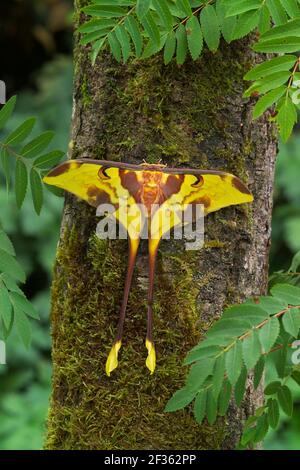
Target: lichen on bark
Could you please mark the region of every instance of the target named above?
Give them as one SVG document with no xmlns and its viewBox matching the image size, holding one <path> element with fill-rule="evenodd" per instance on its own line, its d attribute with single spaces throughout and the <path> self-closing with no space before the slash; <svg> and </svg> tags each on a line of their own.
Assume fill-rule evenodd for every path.
<svg viewBox="0 0 300 470">
<path fill-rule="evenodd" d="M 145 159 L 149 162 L 163 161 L 169 166 L 222 169 L 234 173 L 248 183 L 255 196 L 254 205 L 232 207 L 207 216 L 205 246 L 200 252 L 185 251 L 182 241 L 163 241 L 159 252 L 156 281 L 154 335 L 158 358 L 156 372 L 150 376 L 145 366 L 146 351 L 144 344 L 146 327 L 147 247 L 142 243 L 130 295 L 119 367 L 110 378 L 105 376 L 104 363 L 114 337 L 126 268 L 127 246 L 124 240 L 102 241 L 95 236 L 96 217 L 93 209 L 69 196 L 66 202 L 52 288 L 53 387 L 48 423 L 47 449 L 201 449 L 234 448 L 240 433 L 241 418 L 247 416 L 257 401 L 249 384 L 246 402 L 240 412 L 233 411 L 225 420 L 220 419 L 215 426 L 197 425 L 190 409 L 170 414 L 163 412 L 167 399 L 182 385 L 187 370 L 181 365 L 184 357 L 226 305 L 241 301 L 249 295 L 264 293 L 266 286 L 273 174 L 276 146 L 273 130 L 265 117 L 253 123 L 251 117 L 252 102 L 242 99 L 243 76 L 257 58 L 250 50 L 248 41 L 241 41 L 230 46 L 224 44 L 216 54 L 206 53 L 196 62 L 188 61 L 180 67 L 173 62 L 166 67 L 160 54 L 146 61 L 131 60 L 128 65 L 119 65 L 105 50 L 93 68 L 86 49 L 76 43 L 71 158 L 86 157 L 140 163 Z"/>
</svg>

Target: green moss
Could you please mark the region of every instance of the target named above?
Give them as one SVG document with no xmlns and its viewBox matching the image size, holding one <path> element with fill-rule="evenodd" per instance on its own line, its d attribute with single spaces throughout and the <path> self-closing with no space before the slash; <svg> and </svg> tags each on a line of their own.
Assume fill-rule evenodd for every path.
<svg viewBox="0 0 300 470">
<path fill-rule="evenodd" d="M 88 80 L 86 75 L 84 73 L 83 79 L 82 77 L 81 92 L 81 100 L 84 107 L 91 105 L 92 99 L 89 93 L 88 86 Z"/>
</svg>

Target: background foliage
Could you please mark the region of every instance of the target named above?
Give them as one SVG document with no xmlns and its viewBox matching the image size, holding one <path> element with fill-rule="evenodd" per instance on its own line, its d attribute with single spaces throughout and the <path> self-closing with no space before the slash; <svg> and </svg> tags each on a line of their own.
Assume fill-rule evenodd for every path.
<svg viewBox="0 0 300 470">
<path fill-rule="evenodd" d="M 35 322 L 33 340 L 30 349 L 26 350 L 16 336 L 10 337 L 7 350 L 8 366 L 0 366 L 0 449 L 14 449 L 41 448 L 50 391 L 50 379 L 49 292 L 56 243 L 58 238 L 62 201 L 45 192 L 44 207 L 39 217 L 33 212 L 31 200 L 25 200 L 21 213 L 17 212 L 15 198 L 11 194 L 8 205 L 5 185 L 1 183 L 0 200 L 1 212 L 0 219 L 4 228 L 13 241 L 19 260 L 25 268 L 27 276 L 25 292 L 33 302 L 41 317 L 41 322 Z M 1 32 L 1 46 L 7 53 L 0 56 L 6 57 L 5 67 L 1 70 L 0 78 L 5 79 L 9 87 L 9 96 L 18 91 L 19 96 L 16 112 L 10 124 L 13 130 L 29 116 L 38 115 L 38 133 L 51 129 L 55 131 L 55 148 L 67 149 L 71 111 L 72 67 L 70 55 L 71 49 L 71 35 L 70 22 L 72 2 L 31 0 L 27 2 L 7 1 L 1 2 L 0 13 L 5 13 L 5 27 Z M 277 164 L 272 248 L 271 253 L 271 271 L 288 268 L 292 256 L 300 247 L 300 209 L 299 205 L 300 155 L 300 134 L 297 129 L 287 144 L 281 144 Z M 282 449 L 300 449 L 300 399 L 299 388 L 294 387 L 293 393 L 298 395 L 298 403 L 292 421 L 282 413 L 279 432 L 269 432 L 265 442 L 265 448 Z M 30 38 L 31 52 L 25 68 L 23 61 L 24 54 L 22 36 L 24 32 L 22 27 L 12 35 L 9 26 L 21 13 L 25 19 L 24 26 Z M 7 47 L 14 56 L 14 61 L 9 65 Z M 16 57 L 20 58 L 19 69 L 16 69 Z M 7 39 L 7 30 L 10 35 Z"/>
</svg>

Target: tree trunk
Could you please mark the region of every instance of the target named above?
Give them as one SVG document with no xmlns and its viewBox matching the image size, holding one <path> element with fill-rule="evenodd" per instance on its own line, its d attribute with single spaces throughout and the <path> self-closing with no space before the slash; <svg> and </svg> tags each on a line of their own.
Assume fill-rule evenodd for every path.
<svg viewBox="0 0 300 470">
<path fill-rule="evenodd" d="M 215 426 L 197 424 L 190 409 L 168 414 L 163 411 L 167 400 L 183 383 L 187 370 L 182 365 L 182 360 L 224 308 L 251 295 L 266 293 L 273 176 L 276 145 L 274 130 L 265 117 L 252 123 L 251 116 L 252 101 L 242 99 L 243 76 L 257 58 L 245 40 L 229 46 L 224 44 L 216 54 L 207 52 L 196 62 L 188 61 L 180 67 L 173 63 L 165 67 L 160 55 L 145 61 L 134 60 L 125 66 L 117 64 L 108 52 L 103 53 L 93 68 L 85 48 L 76 44 L 75 59 L 74 108 L 69 156 L 73 158 L 85 157 L 134 163 L 163 161 L 169 166 L 176 166 L 225 170 L 235 174 L 248 184 L 255 197 L 254 204 L 227 208 L 206 217 L 204 248 L 200 251 L 185 251 L 182 241 L 167 240 L 162 242 L 159 252 L 156 278 L 154 336 L 157 352 L 157 368 L 153 376 L 145 367 L 146 298 L 147 280 L 147 245 L 142 243 L 130 295 L 119 367 L 110 377 L 105 376 L 104 365 L 115 334 L 127 263 L 127 241 L 101 241 L 95 235 L 96 218 L 94 209 L 72 196 L 67 196 L 52 288 L 53 388 L 48 424 L 47 449 L 203 449 L 234 448 L 240 435 L 242 421 L 253 409 L 260 397 L 248 385 L 246 402 L 238 413 L 233 407 L 226 420 L 220 418 Z"/>
</svg>

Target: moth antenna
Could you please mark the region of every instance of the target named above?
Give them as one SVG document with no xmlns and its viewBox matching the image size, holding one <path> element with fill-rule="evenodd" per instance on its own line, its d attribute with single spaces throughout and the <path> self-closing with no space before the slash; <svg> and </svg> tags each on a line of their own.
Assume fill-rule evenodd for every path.
<svg viewBox="0 0 300 470">
<path fill-rule="evenodd" d="M 109 377 L 111 373 L 118 365 L 118 354 L 121 347 L 122 342 L 123 330 L 125 318 L 128 299 L 134 268 L 135 262 L 140 240 L 138 239 L 131 239 L 129 236 L 129 255 L 127 271 L 126 277 L 123 297 L 122 304 L 120 310 L 119 318 L 116 337 L 106 362 L 106 373 Z"/>
<path fill-rule="evenodd" d="M 149 240 L 148 244 L 149 250 L 149 276 L 148 299 L 147 326 L 146 347 L 148 351 L 148 355 L 146 361 L 146 365 L 152 375 L 156 366 L 156 355 L 152 332 L 153 326 L 153 307 L 154 285 L 154 279 L 156 260 L 159 243 L 160 239 L 152 239 L 149 233 Z"/>
</svg>

